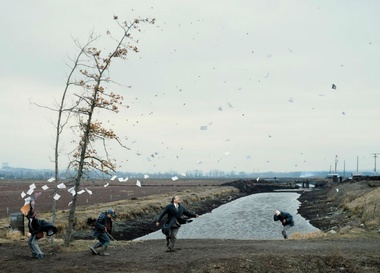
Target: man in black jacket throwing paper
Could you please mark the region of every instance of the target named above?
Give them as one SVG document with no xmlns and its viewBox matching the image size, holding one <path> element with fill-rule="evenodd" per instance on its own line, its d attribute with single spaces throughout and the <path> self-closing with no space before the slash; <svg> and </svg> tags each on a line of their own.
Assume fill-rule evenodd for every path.
<svg viewBox="0 0 380 273">
<path fill-rule="evenodd" d="M 160 222 L 165 215 L 167 215 L 167 219 L 161 231 L 166 235 L 167 247 L 166 252 L 170 252 L 174 250 L 174 246 L 176 241 L 176 237 L 178 232 L 181 225 L 187 222 L 186 220 L 182 218 L 184 215 L 190 218 L 199 217 L 199 215 L 190 212 L 185 209 L 180 203 L 180 196 L 176 196 L 172 198 L 171 203 L 167 205 L 159 216 L 156 221 L 156 225 L 159 226 Z"/>
</svg>

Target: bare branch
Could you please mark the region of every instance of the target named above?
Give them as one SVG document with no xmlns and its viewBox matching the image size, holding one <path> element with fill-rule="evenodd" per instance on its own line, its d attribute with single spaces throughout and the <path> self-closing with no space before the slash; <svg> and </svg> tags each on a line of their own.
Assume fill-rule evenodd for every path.
<svg viewBox="0 0 380 273">
<path fill-rule="evenodd" d="M 104 57 L 102 51 L 90 45 L 98 38 L 91 35 L 87 43 L 83 46 L 77 41 L 75 41 L 76 46 L 80 49 L 80 53 L 76 59 L 67 80 L 64 97 L 70 86 L 83 88 L 83 94 L 72 93 L 77 100 L 75 107 L 71 108 L 70 112 L 78 117 L 77 127 L 74 128 L 79 131 L 79 138 L 76 149 L 71 154 L 71 159 L 69 166 L 76 170 L 75 185 L 75 191 L 79 187 L 82 177 L 85 173 L 85 170 L 94 169 L 107 174 L 111 171 L 115 172 L 116 166 L 109 157 L 107 146 L 107 142 L 111 140 L 116 140 L 121 147 L 129 149 L 121 143 L 121 141 L 113 130 L 105 128 L 100 121 L 94 120 L 94 112 L 99 109 L 118 113 L 120 104 L 122 105 L 123 97 L 113 92 L 109 92 L 104 85 L 113 81 L 109 76 L 110 65 L 114 59 L 126 60 L 129 51 L 138 52 L 137 45 L 128 44 L 127 40 L 136 44 L 139 42 L 134 41 L 129 31 L 140 31 L 139 26 L 140 22 L 154 23 L 154 20 L 142 19 L 136 19 L 129 23 L 119 24 L 117 15 L 114 18 L 123 31 L 121 38 L 116 40 L 116 45 L 113 50 Z M 69 244 L 71 238 L 75 215 L 75 211 L 77 196 L 74 194 L 73 199 L 72 207 L 69 214 L 69 220 L 67 235 L 65 239 L 65 245 Z M 97 152 L 94 143 L 100 140 L 106 156 L 101 157 Z M 75 71 L 80 76 L 80 80 L 72 80 Z"/>
</svg>

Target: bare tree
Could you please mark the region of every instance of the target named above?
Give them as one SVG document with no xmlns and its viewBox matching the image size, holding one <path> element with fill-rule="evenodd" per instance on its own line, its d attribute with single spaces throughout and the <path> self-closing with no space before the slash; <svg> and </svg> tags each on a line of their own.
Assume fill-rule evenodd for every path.
<svg viewBox="0 0 380 273">
<path fill-rule="evenodd" d="M 69 107 L 65 106 L 66 102 L 66 98 L 68 94 L 69 87 L 76 84 L 73 78 L 77 68 L 80 64 L 81 57 L 84 53 L 84 49 L 88 47 L 92 42 L 96 40 L 91 34 L 90 37 L 85 46 L 81 47 L 77 41 L 76 43 L 80 50 L 80 51 L 76 58 L 73 60 L 73 64 L 70 68 L 70 73 L 68 74 L 65 86 L 60 102 L 56 102 L 56 108 L 50 107 L 33 102 L 30 103 L 39 107 L 48 109 L 52 111 L 57 112 L 57 121 L 54 126 L 56 131 L 55 134 L 54 157 L 53 161 L 54 163 L 54 182 L 55 186 L 54 187 L 53 196 L 58 191 L 59 173 L 60 139 L 62 133 L 70 118 L 72 112 L 77 105 L 73 105 Z M 52 201 L 52 224 L 54 225 L 56 221 L 56 201 L 53 197 Z M 55 243 L 54 242 L 54 236 L 51 237 L 51 244 Z"/>
<path fill-rule="evenodd" d="M 73 93 L 77 99 L 74 107 L 69 111 L 78 118 L 78 125 L 76 128 L 80 135 L 78 146 L 72 155 L 72 159 L 69 165 L 69 169 L 75 169 L 74 188 L 74 192 L 71 207 L 68 218 L 68 226 L 64 245 L 68 246 L 72 238 L 77 200 L 77 194 L 85 171 L 94 169 L 105 173 L 113 172 L 117 169 L 114 161 L 108 157 L 107 147 L 106 143 L 110 140 L 116 140 L 122 147 L 126 148 L 112 129 L 108 129 L 104 127 L 101 121 L 96 119 L 95 112 L 104 111 L 118 112 L 123 100 L 122 95 L 107 91 L 107 85 L 112 82 L 109 76 L 109 71 L 112 61 L 116 59 L 126 60 L 129 51 L 138 52 L 136 42 L 131 35 L 131 31 L 140 31 L 139 24 L 144 22 L 154 24 L 155 19 L 136 19 L 131 22 L 119 22 L 117 16 L 113 17 L 124 32 L 119 40 L 113 39 L 116 43 L 115 48 L 104 57 L 100 49 L 90 46 L 94 41 L 83 46 L 76 61 L 72 71 L 78 69 L 82 78 L 75 81 L 75 85 L 81 87 L 81 94 Z M 101 156 L 97 151 L 96 147 L 99 142 L 101 143 L 105 156 Z M 70 86 L 71 80 L 66 82 L 66 87 Z M 59 132 L 57 125 L 57 137 Z"/>
<path fill-rule="evenodd" d="M 79 46 L 80 50 L 77 56 L 73 62 L 73 66 L 72 66 L 67 78 L 64 90 L 62 94 L 61 100 L 59 105 L 57 122 L 55 127 L 56 129 L 55 147 L 54 151 L 55 151 L 54 155 L 55 171 L 54 173 L 55 181 L 54 193 L 56 193 L 58 189 L 59 173 L 60 137 L 66 124 L 67 124 L 70 117 L 71 112 L 78 105 L 74 105 L 70 108 L 65 108 L 66 97 L 68 94 L 69 87 L 75 83 L 72 78 L 77 68 L 80 64 L 81 57 L 85 53 L 84 49 L 88 47 L 92 42 L 96 40 L 91 34 L 89 38 L 84 47 L 80 47 L 78 42 L 75 43 Z M 55 226 L 56 218 L 56 201 L 53 197 L 52 210 L 52 222 Z M 54 241 L 54 235 L 51 238 L 51 245 Z M 63 113 L 67 113 L 66 117 Z"/>
</svg>

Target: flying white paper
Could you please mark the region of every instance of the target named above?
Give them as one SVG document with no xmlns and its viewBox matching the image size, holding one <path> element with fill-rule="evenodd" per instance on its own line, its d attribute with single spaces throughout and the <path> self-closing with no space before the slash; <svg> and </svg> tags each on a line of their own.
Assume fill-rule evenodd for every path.
<svg viewBox="0 0 380 273">
<path fill-rule="evenodd" d="M 140 187 L 141 187 L 141 182 L 138 180 L 137 179 L 136 185 Z"/>
<path fill-rule="evenodd" d="M 109 179 L 112 181 L 116 179 L 118 177 L 115 175 L 111 177 L 113 178 Z"/>
<path fill-rule="evenodd" d="M 24 199 L 24 206 L 30 203 L 31 197 L 28 197 Z"/>
<path fill-rule="evenodd" d="M 56 193 L 53 198 L 56 200 L 59 200 L 61 196 L 60 195 Z"/>
<path fill-rule="evenodd" d="M 62 189 L 66 188 L 66 187 L 64 183 L 60 183 L 61 184 L 57 185 L 57 188 Z"/>
<path fill-rule="evenodd" d="M 178 180 L 178 178 L 179 177 L 175 176 L 171 178 L 173 182 L 174 181 Z"/>
<path fill-rule="evenodd" d="M 76 193 L 75 190 L 75 187 L 72 187 L 68 189 L 68 192 L 72 194 L 73 197 Z"/>
<path fill-rule="evenodd" d="M 45 192 L 49 187 L 47 185 L 43 185 L 45 186 L 42 186 L 42 188 Z"/>
<path fill-rule="evenodd" d="M 48 182 L 52 182 L 56 180 L 54 179 L 56 178 L 52 177 L 47 180 Z"/>
</svg>

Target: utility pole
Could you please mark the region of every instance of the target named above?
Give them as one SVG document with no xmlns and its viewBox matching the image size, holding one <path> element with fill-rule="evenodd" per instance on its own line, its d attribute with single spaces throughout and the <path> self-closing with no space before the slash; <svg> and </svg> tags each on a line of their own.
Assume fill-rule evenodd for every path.
<svg viewBox="0 0 380 273">
<path fill-rule="evenodd" d="M 357 166 L 356 173 L 358 173 L 359 161 L 359 156 L 357 156 Z"/>
<path fill-rule="evenodd" d="M 378 156 L 379 153 L 374 153 L 372 154 L 374 157 L 374 173 L 376 173 L 376 160 Z"/>
<path fill-rule="evenodd" d="M 343 178 L 345 177 L 345 159 L 344 161 L 344 165 Z"/>
<path fill-rule="evenodd" d="M 335 175 L 337 172 L 337 167 L 338 159 L 338 155 L 336 155 L 335 158 Z"/>
</svg>

